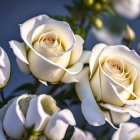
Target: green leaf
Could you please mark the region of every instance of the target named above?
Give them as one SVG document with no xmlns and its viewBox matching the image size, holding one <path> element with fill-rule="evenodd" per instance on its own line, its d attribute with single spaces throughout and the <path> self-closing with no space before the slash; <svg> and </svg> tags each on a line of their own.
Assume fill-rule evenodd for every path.
<svg viewBox="0 0 140 140">
<path fill-rule="evenodd" d="M 113 15 L 115 15 L 115 13 L 112 9 L 107 3 L 106 5 L 105 3 L 104 8 Z"/>
<path fill-rule="evenodd" d="M 68 128 L 63 139 L 64 140 L 70 140 L 70 139 L 72 136 L 74 132 L 74 127 L 73 127 L 69 130 Z M 69 127 L 70 127 L 70 126 L 69 125 Z"/>
</svg>

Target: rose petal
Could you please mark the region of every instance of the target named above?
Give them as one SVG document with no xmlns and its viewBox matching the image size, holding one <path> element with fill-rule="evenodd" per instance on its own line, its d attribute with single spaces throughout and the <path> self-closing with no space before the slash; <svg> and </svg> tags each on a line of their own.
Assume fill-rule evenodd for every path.
<svg viewBox="0 0 140 140">
<path fill-rule="evenodd" d="M 89 59 L 91 54 L 91 51 L 83 51 L 82 55 L 81 55 L 80 59 L 76 64 L 69 68 L 67 68 L 71 70 L 69 71 L 78 71 L 78 69 L 81 71 L 83 67 L 83 64 L 89 63 Z M 76 74 L 70 74 L 66 72 L 61 80 L 62 82 L 66 83 L 79 82 L 79 79 L 81 74 L 80 73 Z"/>
<path fill-rule="evenodd" d="M 138 108 L 135 106 L 128 106 L 120 107 L 109 104 L 101 104 L 103 107 L 109 110 L 118 113 L 116 112 L 121 113 L 128 113 L 135 118 L 140 117 L 140 113 L 139 108 Z"/>
<path fill-rule="evenodd" d="M 104 117 L 105 115 L 105 120 L 115 129 L 119 129 L 115 126 L 114 125 L 111 118 L 109 111 L 103 111 Z"/>
<path fill-rule="evenodd" d="M 101 84 L 100 77 L 100 73 L 99 66 L 96 71 L 90 80 L 90 83 L 92 91 L 94 95 L 97 99 L 97 101 L 100 101 L 101 99 Z"/>
<path fill-rule="evenodd" d="M 51 19 L 46 15 L 39 15 L 39 16 L 32 18 L 29 20 L 28 20 L 22 24 L 20 26 L 20 30 L 22 39 L 24 40 L 27 45 L 31 43 L 32 39 L 31 41 L 32 38 L 32 35 L 35 29 L 39 26 L 46 23 L 47 22 L 49 22 L 47 21 Z"/>
<path fill-rule="evenodd" d="M 3 124 L 4 129 L 7 135 L 12 138 L 16 139 L 20 139 L 23 135 L 25 130 L 24 131 L 25 117 L 23 113 L 20 109 L 19 104 L 18 104 L 20 100 L 25 98 L 29 96 L 25 94 L 21 96 L 14 100 L 14 101 L 9 107 L 4 117 Z"/>
<path fill-rule="evenodd" d="M 133 100 L 129 99 L 131 100 L 126 100 L 122 98 L 119 94 L 120 94 L 117 89 L 115 83 L 110 83 L 110 84 L 118 97 L 124 104 L 129 105 L 135 106 L 136 105 L 140 105 L 139 99 L 137 100 L 135 100 L 131 99 Z M 126 92 L 130 92 L 130 93 L 132 92 L 127 90 L 129 90 L 129 88 L 125 91 L 124 90 L 123 87 L 121 91 L 124 91 L 124 92 L 128 91 Z M 120 88 L 121 90 L 121 87 L 119 87 Z"/>
<path fill-rule="evenodd" d="M 30 126 L 34 125 L 34 130 L 38 131 L 42 131 L 46 125 L 50 117 L 50 115 L 45 112 L 42 106 L 42 102 L 41 104 L 43 98 L 45 99 L 47 95 L 43 94 L 37 97 L 33 97 L 35 98 L 31 99 L 28 110 L 26 118 L 26 127 L 32 127 Z"/>
<path fill-rule="evenodd" d="M 133 92 L 138 96 L 136 97 L 140 97 L 140 69 L 138 69 L 137 72 L 137 76 L 135 82 L 134 80 Z"/>
<path fill-rule="evenodd" d="M 92 48 L 92 52 L 89 63 L 90 69 L 90 76 L 95 72 L 99 64 L 99 58 L 102 51 L 106 46 L 107 48 L 107 45 L 105 44 L 101 44 L 103 43 L 95 45 L 93 49 Z"/>
<path fill-rule="evenodd" d="M 0 121 L 0 140 L 7 140 L 4 134 L 4 133 L 1 120 Z"/>
<path fill-rule="evenodd" d="M 48 62 L 47 62 L 38 56 L 32 51 L 30 51 L 29 54 L 29 64 L 30 62 L 29 68 L 34 76 L 40 80 L 45 81 L 53 82 L 53 83 L 57 82 L 61 79 L 65 72 L 64 70 L 60 68 L 55 66 L 56 65 L 53 65 Z"/>
<path fill-rule="evenodd" d="M 61 80 L 63 83 L 70 83 L 75 82 L 79 82 L 79 74 L 72 75 L 66 72 L 65 73 Z M 68 69 L 71 69 L 71 71 L 76 71 L 79 70 L 77 69 L 82 70 L 83 66 L 83 64 L 79 62 L 77 63 Z"/>
<path fill-rule="evenodd" d="M 47 125 L 47 126 L 44 131 L 45 135 L 50 139 L 56 140 L 60 140 L 63 139 L 64 136 L 67 129 L 68 125 L 72 125 L 72 126 L 76 125 L 76 123 L 72 114 L 71 111 L 67 110 L 69 109 L 65 109 L 59 112 L 54 113 L 51 117 Z"/>
<path fill-rule="evenodd" d="M 69 64 L 70 65 L 72 65 L 76 63 L 80 58 L 82 54 L 83 50 L 83 46 L 84 40 L 80 37 L 82 36 L 76 35 L 75 36 L 76 40 L 76 44 L 74 48 L 72 49 L 71 54 L 71 58 Z"/>
<path fill-rule="evenodd" d="M 19 59 L 17 58 L 16 57 L 16 61 L 21 71 L 26 74 L 30 74 L 31 73 L 29 69 L 29 66 L 25 63 Z"/>
<path fill-rule="evenodd" d="M 125 139 L 130 140 L 134 137 L 134 136 L 140 132 L 140 129 L 137 124 L 133 123 L 123 123 L 119 126 L 121 127 L 113 134 L 112 140 L 127 140 Z"/>
<path fill-rule="evenodd" d="M 85 131 L 85 132 L 80 129 L 76 127 L 75 126 L 74 132 L 70 140 L 95 140 L 95 139 L 92 134 L 92 133 Z"/>
<path fill-rule="evenodd" d="M 25 43 L 21 43 L 17 41 L 13 40 L 9 42 L 10 46 L 12 49 L 17 58 L 24 62 L 25 64 L 29 64 L 27 58 L 26 50 Z"/>
<path fill-rule="evenodd" d="M 101 93 L 102 91 L 101 99 L 102 101 L 118 106 L 122 106 L 123 104 L 123 103 L 118 97 L 116 94 L 115 90 L 112 88 L 112 85 L 110 80 L 105 74 L 104 72 L 103 74 L 103 70 L 100 71 L 101 83 Z M 94 88 L 96 88 L 95 86 Z"/>
<path fill-rule="evenodd" d="M 46 86 L 48 86 L 47 82 L 45 81 L 39 80 L 39 82 L 40 82 Z"/>
<path fill-rule="evenodd" d="M 111 111 L 110 111 L 112 118 L 114 124 L 118 124 L 122 123 L 127 122 L 130 118 L 131 117 L 129 113 L 122 113 Z"/>
<path fill-rule="evenodd" d="M 89 124 L 96 126 L 101 125 L 105 123 L 105 119 L 103 114 L 101 110 L 97 104 L 90 87 L 89 80 L 89 71 L 88 67 L 86 68 L 81 72 L 80 81 L 79 83 L 76 83 L 76 91 L 79 98 L 82 102 L 81 108 L 82 108 L 83 115 L 84 115 L 86 120 L 87 120 Z"/>
<path fill-rule="evenodd" d="M 4 87 L 7 83 L 10 77 L 10 62 L 8 56 L 4 50 L 0 47 L 0 89 Z"/>
<path fill-rule="evenodd" d="M 91 51 L 85 50 L 84 50 L 80 58 L 79 62 L 81 62 L 83 64 L 89 63 L 90 57 L 92 53 Z"/>
<path fill-rule="evenodd" d="M 111 72 L 109 72 L 109 70 L 105 64 L 102 65 L 104 66 L 101 66 L 101 65 L 103 62 L 100 60 L 99 59 L 100 63 L 101 73 L 103 77 L 103 81 L 105 76 L 106 77 L 107 77 L 111 83 L 110 84 L 110 88 L 113 84 L 114 86 L 117 90 L 118 92 L 115 93 L 117 94 L 119 92 L 119 95 L 116 96 L 120 96 L 118 97 L 122 99 L 120 100 L 124 99 L 126 100 L 130 98 L 131 94 L 136 97 L 136 96 L 133 91 L 133 84 L 137 76 L 137 72 L 135 68 L 134 67 L 132 68 L 131 69 L 127 75 L 130 75 L 130 78 L 126 80 L 130 80 L 129 81 L 128 85 L 123 84 L 125 83 L 125 80 L 121 81 L 121 78 L 119 79 L 116 78 L 116 75 Z M 112 88 L 114 89 L 113 86 Z M 128 61 L 127 63 L 129 63 Z"/>
</svg>

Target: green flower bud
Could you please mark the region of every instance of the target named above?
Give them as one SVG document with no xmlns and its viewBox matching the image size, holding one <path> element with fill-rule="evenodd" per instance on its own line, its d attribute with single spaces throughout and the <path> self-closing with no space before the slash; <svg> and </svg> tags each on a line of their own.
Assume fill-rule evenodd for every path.
<svg viewBox="0 0 140 140">
<path fill-rule="evenodd" d="M 101 20 L 97 18 L 97 19 L 94 20 L 94 24 L 96 28 L 100 30 L 101 28 L 102 30 L 103 24 L 102 20 Z"/>
<path fill-rule="evenodd" d="M 96 3 L 94 7 L 94 8 L 96 11 L 100 11 L 102 9 L 102 5 L 100 3 Z"/>
<path fill-rule="evenodd" d="M 133 42 L 134 41 L 136 37 L 135 33 L 132 28 L 128 25 L 127 24 L 125 30 L 124 34 L 124 38 L 129 41 Z"/>
<path fill-rule="evenodd" d="M 88 6 L 91 6 L 93 4 L 94 0 L 84 0 L 84 4 Z"/>
<path fill-rule="evenodd" d="M 139 53 L 140 51 L 140 44 L 139 42 L 137 49 L 138 48 Z"/>
</svg>

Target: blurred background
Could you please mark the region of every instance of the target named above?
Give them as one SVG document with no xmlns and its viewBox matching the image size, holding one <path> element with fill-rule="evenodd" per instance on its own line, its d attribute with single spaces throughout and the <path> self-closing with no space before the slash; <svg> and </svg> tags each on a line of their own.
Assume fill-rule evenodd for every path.
<svg viewBox="0 0 140 140">
<path fill-rule="evenodd" d="M 4 89 L 5 97 L 12 95 L 14 90 L 21 85 L 25 83 L 31 83 L 35 81 L 31 75 L 26 75 L 20 71 L 17 65 L 15 57 L 11 48 L 10 47 L 8 42 L 11 40 L 15 40 L 23 42 L 20 36 L 19 24 L 23 24 L 22 23 L 30 18 L 34 17 L 41 14 L 48 14 L 54 16 L 58 15 L 65 16 L 70 16 L 69 12 L 64 8 L 64 5 L 72 5 L 72 1 L 70 0 L 16 0 L 0 0 L 0 45 L 7 53 L 10 59 L 11 65 L 11 71 L 12 73 L 11 78 L 6 88 Z M 140 17 L 135 18 L 137 19 L 132 20 L 126 19 L 122 17 L 114 16 L 109 16 L 102 19 L 104 22 L 104 27 L 103 32 L 99 31 L 97 34 L 97 30 L 93 27 L 89 32 L 85 42 L 85 48 L 91 50 L 94 44 L 101 42 L 103 42 L 109 44 L 109 45 L 120 44 L 121 42 L 122 37 L 120 36 L 122 33 L 122 29 L 119 33 L 117 32 L 108 32 L 108 27 L 113 27 L 111 26 L 112 24 L 114 29 L 115 28 L 119 30 L 124 28 L 126 24 L 129 24 L 134 31 L 135 31 L 136 37 L 136 41 L 132 44 L 131 49 L 134 49 L 139 53 L 137 50 L 137 46 L 140 41 Z M 104 125 L 97 128 L 89 125 L 87 124 L 86 128 L 87 130 L 92 131 L 95 136 L 95 137 L 99 137 L 101 132 L 105 131 L 107 135 L 106 139 L 108 139 L 112 134 L 114 130 L 113 128 L 107 126 L 110 124 L 108 124 Z M 80 126 L 84 120 L 84 119 L 81 112 L 80 105 L 75 105 L 77 106 L 71 106 L 70 108 L 74 114 L 75 117 L 77 122 L 77 126 Z M 48 89 L 48 87 L 41 85 L 38 90 L 38 93 L 46 93 Z M 19 95 L 27 91 L 21 91 L 14 93 L 14 94 Z M 136 122 L 140 124 L 140 119 L 135 119 Z M 108 128 L 108 129 L 104 129 L 104 128 Z M 111 131 L 107 130 L 111 129 Z M 133 119 L 130 120 L 134 121 Z"/>
</svg>

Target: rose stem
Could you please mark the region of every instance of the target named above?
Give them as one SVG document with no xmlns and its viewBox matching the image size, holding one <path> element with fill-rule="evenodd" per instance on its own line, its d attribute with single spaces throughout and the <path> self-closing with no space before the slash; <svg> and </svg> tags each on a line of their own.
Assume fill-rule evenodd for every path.
<svg viewBox="0 0 140 140">
<path fill-rule="evenodd" d="M 0 91 L 1 98 L 3 103 L 5 103 L 5 101 L 3 89 L 1 90 Z"/>
<path fill-rule="evenodd" d="M 64 85 L 65 84 L 60 84 L 62 85 L 55 85 L 50 89 L 49 94 L 49 95 L 53 95 L 58 88 Z"/>
<path fill-rule="evenodd" d="M 30 94 L 36 94 L 36 92 L 39 86 L 40 86 L 40 81 L 39 83 L 38 79 L 35 78 L 34 86 L 32 88 Z"/>
</svg>

